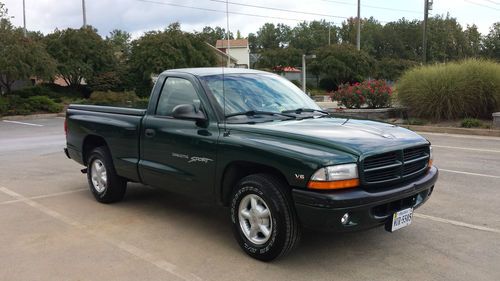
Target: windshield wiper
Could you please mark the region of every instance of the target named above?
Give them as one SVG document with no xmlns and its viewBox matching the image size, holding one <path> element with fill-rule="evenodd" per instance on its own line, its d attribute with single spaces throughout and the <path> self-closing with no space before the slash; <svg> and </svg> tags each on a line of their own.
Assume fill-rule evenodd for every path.
<svg viewBox="0 0 500 281">
<path fill-rule="evenodd" d="M 229 114 L 225 116 L 227 118 L 237 116 L 243 116 L 241 115 L 248 116 L 262 115 L 277 116 L 282 116 L 296 119 L 296 116 L 288 114 L 284 113 L 286 112 L 279 113 L 281 112 L 273 112 L 261 111 L 252 110 L 248 111 Z"/>
<path fill-rule="evenodd" d="M 302 114 L 304 112 L 317 112 L 322 113 L 328 115 L 330 114 L 326 111 L 317 109 L 307 108 L 299 108 L 298 109 L 290 110 L 286 110 L 281 112 L 285 114 L 289 113 Z"/>
</svg>

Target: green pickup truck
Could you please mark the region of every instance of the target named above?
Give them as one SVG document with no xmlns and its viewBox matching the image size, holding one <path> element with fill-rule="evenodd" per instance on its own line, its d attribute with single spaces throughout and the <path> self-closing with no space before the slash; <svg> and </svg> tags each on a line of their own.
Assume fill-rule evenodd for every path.
<svg viewBox="0 0 500 281">
<path fill-rule="evenodd" d="M 332 117 L 322 110 L 305 94 L 287 80 L 267 72 L 239 69 L 207 68 L 167 70 L 160 75 L 152 91 L 147 110 L 139 109 L 83 105 L 70 105 L 67 111 L 65 126 L 67 144 L 65 155 L 87 167 L 81 171 L 87 173 L 90 189 L 98 202 L 109 203 L 121 200 L 124 196 L 128 182 L 137 182 L 207 200 L 230 208 L 230 217 L 236 240 L 247 254 L 259 260 L 269 261 L 286 254 L 297 245 L 303 227 L 322 231 L 341 232 L 356 231 L 383 225 L 390 232 L 411 224 L 413 211 L 430 197 L 438 176 L 438 169 L 432 165 L 433 158 L 430 144 L 426 139 L 407 129 L 379 122 Z"/>
</svg>

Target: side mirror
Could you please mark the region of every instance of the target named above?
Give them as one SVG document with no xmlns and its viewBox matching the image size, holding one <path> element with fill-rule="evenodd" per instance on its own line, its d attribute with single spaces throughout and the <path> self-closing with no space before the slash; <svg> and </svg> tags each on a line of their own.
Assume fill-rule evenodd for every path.
<svg viewBox="0 0 500 281">
<path fill-rule="evenodd" d="M 179 119 L 189 120 L 202 121 L 206 120 L 206 117 L 204 113 L 196 108 L 193 104 L 182 104 L 175 107 L 174 107 L 172 115 L 174 118 Z"/>
</svg>

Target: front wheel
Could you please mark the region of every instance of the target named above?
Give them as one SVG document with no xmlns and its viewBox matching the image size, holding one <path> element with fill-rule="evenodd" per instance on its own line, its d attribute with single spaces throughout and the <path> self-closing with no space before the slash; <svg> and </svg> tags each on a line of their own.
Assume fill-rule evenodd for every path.
<svg viewBox="0 0 500 281">
<path fill-rule="evenodd" d="M 126 191 L 127 181 L 123 178 L 117 175 L 113 165 L 111 155 L 106 147 L 97 147 L 91 152 L 87 162 L 87 174 L 89 186 L 96 200 L 102 203 L 111 203 L 123 200 Z"/>
<path fill-rule="evenodd" d="M 266 261 L 270 261 L 286 254 L 290 251 L 297 245 L 300 238 L 300 230 L 297 218 L 292 207 L 291 201 L 285 192 L 286 187 L 280 180 L 273 176 L 265 174 L 258 174 L 245 177 L 238 183 L 232 195 L 231 206 L 231 219 L 235 236 L 241 248 L 249 255 L 259 260 Z"/>
</svg>

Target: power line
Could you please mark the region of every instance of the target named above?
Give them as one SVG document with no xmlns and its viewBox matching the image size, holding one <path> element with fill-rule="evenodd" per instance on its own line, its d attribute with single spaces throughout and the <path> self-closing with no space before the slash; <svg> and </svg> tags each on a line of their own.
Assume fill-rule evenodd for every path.
<svg viewBox="0 0 500 281">
<path fill-rule="evenodd" d="M 317 13 L 307 12 L 292 10 L 285 9 L 272 7 L 262 6 L 249 4 L 234 2 L 227 1 L 228 4 L 234 5 L 248 7 L 263 9 L 287 12 L 300 14 L 311 15 L 327 17 L 338 18 L 344 19 L 348 19 L 348 17 L 325 14 Z M 222 0 L 209 0 L 209 1 L 222 3 L 226 3 L 226 1 Z"/>
<path fill-rule="evenodd" d="M 419 11 L 414 10 L 398 9 L 394 8 L 377 6 L 367 5 L 360 5 L 363 7 L 375 9 L 386 10 L 399 12 L 403 12 L 420 14 L 422 13 Z M 356 6 L 358 4 L 353 3 L 340 1 L 330 0 L 322 0 L 322 1 L 339 4 L 352 6 Z"/>
<path fill-rule="evenodd" d="M 483 0 L 493 4 L 498 5 L 500 5 L 500 2 L 498 2 L 490 0 Z"/>
<path fill-rule="evenodd" d="M 500 9 L 496 8 L 483 4 L 467 0 L 464 0 L 465 2 L 479 6 L 486 8 L 492 9 L 493 10 L 500 11 Z"/>
<path fill-rule="evenodd" d="M 190 6 L 179 4 L 149 0 L 135 0 L 137 1 L 147 3 L 170 6 L 192 9 L 221 13 L 226 13 L 226 11 L 224 10 L 219 10 L 215 9 L 198 7 Z M 311 21 L 306 19 L 290 18 L 281 17 L 273 16 L 268 16 L 255 14 L 230 11 L 229 14 L 233 14 L 247 16 L 274 19 L 285 20 L 302 22 L 305 21 Z"/>
</svg>

